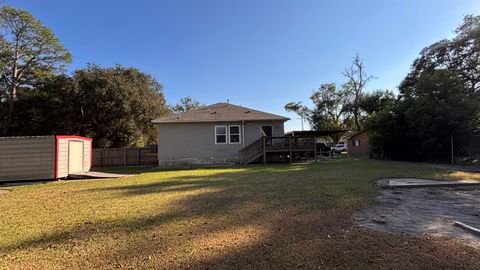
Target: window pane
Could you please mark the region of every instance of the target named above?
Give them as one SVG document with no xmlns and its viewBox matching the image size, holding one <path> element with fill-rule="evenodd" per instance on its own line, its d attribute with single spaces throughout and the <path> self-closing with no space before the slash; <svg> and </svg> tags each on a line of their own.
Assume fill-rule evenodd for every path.
<svg viewBox="0 0 480 270">
<path fill-rule="evenodd" d="M 219 135 L 226 135 L 226 127 L 224 126 L 217 126 L 216 129 L 216 134 Z"/>
<path fill-rule="evenodd" d="M 230 142 L 233 143 L 239 143 L 240 141 L 240 135 L 230 135 Z"/>
<path fill-rule="evenodd" d="M 226 135 L 217 135 L 216 138 L 216 143 L 226 143 Z"/>
<path fill-rule="evenodd" d="M 241 133 L 239 131 L 239 127 L 237 126 L 230 126 L 230 133 L 233 134 L 237 134 Z"/>
</svg>

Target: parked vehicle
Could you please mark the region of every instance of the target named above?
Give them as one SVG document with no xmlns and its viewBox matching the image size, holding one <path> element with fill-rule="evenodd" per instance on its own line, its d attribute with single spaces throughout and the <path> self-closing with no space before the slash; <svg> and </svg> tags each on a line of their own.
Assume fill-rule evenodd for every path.
<svg viewBox="0 0 480 270">
<path fill-rule="evenodd" d="M 347 150 L 346 145 L 345 143 L 338 143 L 340 144 L 336 144 L 331 147 L 333 151 L 338 152 L 343 152 Z"/>
<path fill-rule="evenodd" d="M 331 152 L 331 147 L 328 146 L 323 143 L 316 143 L 317 153 L 321 153 L 324 156 L 329 156 Z"/>
</svg>

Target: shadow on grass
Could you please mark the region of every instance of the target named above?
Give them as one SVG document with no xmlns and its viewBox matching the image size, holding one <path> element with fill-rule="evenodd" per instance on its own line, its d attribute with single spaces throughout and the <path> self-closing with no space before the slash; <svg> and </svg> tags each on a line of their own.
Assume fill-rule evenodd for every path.
<svg viewBox="0 0 480 270">
<path fill-rule="evenodd" d="M 384 235 L 378 236 L 353 227 L 350 216 L 355 210 L 366 205 L 371 198 L 372 188 L 370 181 L 360 180 L 355 169 L 343 172 L 343 177 L 333 177 L 340 173 L 336 171 L 342 162 L 335 162 L 332 168 L 320 167 L 324 164 L 307 166 L 256 166 L 218 173 L 213 169 L 211 174 L 174 176 L 158 181 L 148 170 L 142 182 L 85 190 L 93 196 L 98 192 L 112 193 L 128 202 L 141 196 L 160 195 L 178 193 L 179 198 L 165 209 L 160 207 L 154 211 L 129 217 L 92 222 L 86 221 L 72 228 L 56 231 L 12 245 L 0 247 L 1 253 L 9 253 L 19 250 L 46 249 L 59 246 L 75 255 L 75 246 L 96 243 L 105 251 L 89 254 L 88 267 L 105 268 L 117 264 L 122 268 L 196 268 L 205 269 L 232 268 L 237 269 L 250 268 L 263 269 L 332 267 L 343 268 L 386 266 L 395 268 L 396 264 L 388 264 L 387 257 L 382 261 L 375 261 L 372 257 L 382 252 L 378 249 L 387 244 L 400 245 L 404 239 L 400 237 L 391 239 Z M 395 256 L 414 254 L 410 251 Z M 424 243 L 422 248 L 429 249 L 428 245 Z M 446 255 L 439 250 L 439 255 Z M 358 244 L 354 248 L 352 242 Z"/>
</svg>

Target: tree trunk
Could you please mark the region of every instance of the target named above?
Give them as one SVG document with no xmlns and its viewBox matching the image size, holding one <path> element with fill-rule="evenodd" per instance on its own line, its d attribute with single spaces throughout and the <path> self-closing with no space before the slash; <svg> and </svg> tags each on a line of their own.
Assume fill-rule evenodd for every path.
<svg viewBox="0 0 480 270">
<path fill-rule="evenodd" d="M 359 120 L 359 119 L 358 115 L 359 111 L 357 106 L 354 110 L 354 119 L 357 132 L 358 131 L 362 130 L 361 129 L 361 126 Z"/>
<path fill-rule="evenodd" d="M 17 67 L 18 59 L 18 55 L 17 46 L 19 45 L 16 45 L 15 52 L 15 58 L 13 62 L 12 71 L 12 75 L 10 89 L 10 94 L 9 107 L 7 125 L 7 131 L 11 131 L 12 126 L 13 122 L 14 104 L 15 101 L 17 97 L 17 91 L 16 86 L 17 88 L 18 65 Z"/>
</svg>

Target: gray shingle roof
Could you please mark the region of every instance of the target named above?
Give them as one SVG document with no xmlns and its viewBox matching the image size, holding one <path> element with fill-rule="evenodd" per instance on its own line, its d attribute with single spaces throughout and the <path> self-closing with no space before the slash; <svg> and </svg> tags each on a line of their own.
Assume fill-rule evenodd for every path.
<svg viewBox="0 0 480 270">
<path fill-rule="evenodd" d="M 158 118 L 152 121 L 154 123 L 165 123 L 210 122 L 242 121 L 255 121 L 268 120 L 287 121 L 289 118 L 239 106 L 225 103 L 217 103 L 211 105 L 200 107 L 200 108 L 191 110 L 181 113 L 172 114 L 167 116 Z"/>
</svg>

